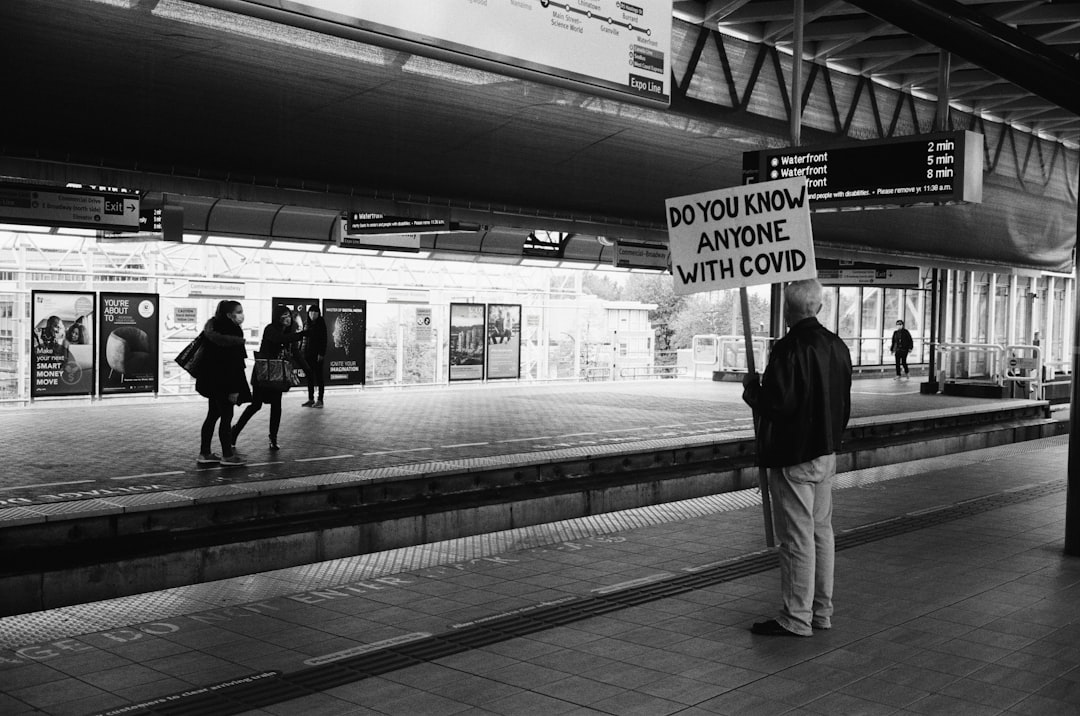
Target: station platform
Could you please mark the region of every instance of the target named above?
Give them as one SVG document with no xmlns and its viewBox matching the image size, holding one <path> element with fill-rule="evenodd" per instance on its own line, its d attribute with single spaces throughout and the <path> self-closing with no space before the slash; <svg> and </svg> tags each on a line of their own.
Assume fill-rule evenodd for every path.
<svg viewBox="0 0 1080 716">
<path fill-rule="evenodd" d="M 753 435 L 751 411 L 742 401 L 740 383 L 685 380 L 646 380 L 592 383 L 462 384 L 434 388 L 328 391 L 324 409 L 302 408 L 307 393 L 299 388 L 285 394 L 278 452 L 268 450 L 266 406 L 252 418 L 236 445 L 248 461 L 244 468 L 196 467 L 200 430 L 207 402 L 198 396 L 187 397 L 39 400 L 28 406 L 0 407 L 0 436 L 4 436 L 4 469 L 0 474 L 0 525 L 22 515 L 4 508 L 21 508 L 52 515 L 80 511 L 86 501 L 328 474 L 407 475 L 437 464 L 459 464 L 517 456 L 542 456 L 557 451 L 631 446 L 660 439 L 681 440 L 702 436 L 737 439 Z M 918 378 L 867 378 L 855 380 L 852 395 L 853 424 L 877 417 L 948 411 L 961 414 L 995 406 L 1033 402 L 920 394 Z M 215 432 L 212 450 L 221 452 Z"/>
<path fill-rule="evenodd" d="M 737 383 L 655 380 L 594 384 L 474 385 L 428 390 L 376 390 L 328 392 L 325 409 L 302 408 L 303 390 L 287 394 L 279 450 L 271 453 L 265 441 L 266 408 L 254 417 L 237 444 L 249 460 L 245 468 L 197 468 L 194 459 L 204 404 L 202 400 L 52 401 L 0 411 L 5 469 L 0 476 L 0 616 L 20 614 L 353 556 L 743 490 L 757 484 L 751 416 Z M 838 464 L 843 472 L 1058 435 L 1068 431 L 1068 412 L 1034 400 L 998 400 L 921 394 L 917 380 L 861 379 L 853 389 L 853 417 Z"/>
<path fill-rule="evenodd" d="M 1061 436 L 841 473 L 835 495 L 837 572 L 835 626 L 805 639 L 751 635 L 749 624 L 774 615 L 780 581 L 774 554 L 765 549 L 759 496 L 749 490 L 428 544 L 0 619 L 0 714 L 94 714 L 597 714 L 688 715 L 849 714 L 1078 714 L 1080 704 L 1080 559 L 1063 555 L 1068 436 Z"/>
</svg>

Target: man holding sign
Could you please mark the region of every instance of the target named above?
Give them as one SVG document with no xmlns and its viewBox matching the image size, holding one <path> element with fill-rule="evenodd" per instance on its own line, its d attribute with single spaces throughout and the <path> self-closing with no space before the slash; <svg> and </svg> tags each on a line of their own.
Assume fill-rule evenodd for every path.
<svg viewBox="0 0 1080 716">
<path fill-rule="evenodd" d="M 852 368 L 848 347 L 839 337 L 821 325 L 816 317 L 822 306 L 822 286 L 815 278 L 787 284 L 784 293 L 784 318 L 789 332 L 774 345 L 761 383 L 753 371 L 744 378 L 744 399 L 757 415 L 757 452 L 759 465 L 767 467 L 781 575 L 782 608 L 777 618 L 753 624 L 752 631 L 760 635 L 811 636 L 813 629 L 831 629 L 834 553 L 834 537 L 832 525 L 832 486 L 840 440 L 850 416 Z"/>
<path fill-rule="evenodd" d="M 800 176 L 668 199 L 666 204 L 675 294 L 680 295 L 740 287 L 742 301 L 747 370 L 744 398 L 754 410 L 760 480 L 767 546 L 774 546 L 774 528 L 780 561 L 783 608 L 779 618 L 755 624 L 752 632 L 769 635 L 811 635 L 813 628 L 831 628 L 834 549 L 831 492 L 836 453 L 850 412 L 851 361 L 846 345 L 814 318 L 822 305 L 822 288 L 818 282 L 805 176 Z M 761 385 L 754 365 L 746 286 L 792 282 L 785 293 L 785 318 L 791 331 L 775 345 Z M 775 515 L 770 502 L 777 502 Z"/>
</svg>

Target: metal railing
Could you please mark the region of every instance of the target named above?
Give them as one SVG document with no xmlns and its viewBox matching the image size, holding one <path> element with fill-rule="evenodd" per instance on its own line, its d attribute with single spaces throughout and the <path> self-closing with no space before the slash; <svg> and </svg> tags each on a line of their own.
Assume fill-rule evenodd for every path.
<svg viewBox="0 0 1080 716">
<path fill-rule="evenodd" d="M 1019 386 L 1027 386 L 1027 391 L 1036 399 L 1044 399 L 1046 385 L 1068 383 L 1071 379 L 1047 381 L 1045 376 L 1048 366 L 1044 363 L 1040 346 L 1018 344 L 1012 345 L 957 343 L 945 343 L 937 345 L 938 371 L 938 382 L 990 383 L 999 386 L 1009 383 Z"/>
<path fill-rule="evenodd" d="M 993 344 L 961 343 L 942 343 L 937 345 L 938 381 L 943 382 L 976 382 L 1003 385 L 1004 365 L 1004 346 Z"/>
<path fill-rule="evenodd" d="M 619 377 L 629 379 L 662 377 L 660 378 L 672 378 L 688 374 L 685 366 L 667 365 L 654 365 L 652 366 L 645 366 L 627 367 L 619 369 Z"/>
</svg>

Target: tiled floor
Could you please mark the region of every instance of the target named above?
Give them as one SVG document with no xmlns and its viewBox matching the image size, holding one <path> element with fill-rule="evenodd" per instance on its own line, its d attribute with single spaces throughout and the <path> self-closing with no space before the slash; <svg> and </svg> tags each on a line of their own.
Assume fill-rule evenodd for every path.
<svg viewBox="0 0 1080 716">
<path fill-rule="evenodd" d="M 0 620 L 0 714 L 95 714 L 620 714 L 948 714 L 1080 714 L 1080 558 L 1063 555 L 1067 438 L 1055 438 L 842 475 L 836 492 L 837 606 L 834 629 L 806 639 L 757 637 L 747 631 L 751 622 L 770 615 L 777 602 L 778 578 L 773 556 L 763 549 L 761 508 L 752 492 L 638 510 L 338 561 Z"/>
</svg>

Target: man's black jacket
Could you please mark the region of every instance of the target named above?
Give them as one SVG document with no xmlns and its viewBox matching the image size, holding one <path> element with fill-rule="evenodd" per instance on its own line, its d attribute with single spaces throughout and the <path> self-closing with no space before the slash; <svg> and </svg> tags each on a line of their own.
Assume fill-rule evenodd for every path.
<svg viewBox="0 0 1080 716">
<path fill-rule="evenodd" d="M 757 430 L 759 466 L 780 467 L 798 464 L 839 450 L 842 434 L 850 418 L 852 368 L 849 350 L 840 338 L 822 326 L 816 318 L 810 317 L 798 322 L 773 348 L 760 385 L 748 385 L 742 397 L 756 412 L 759 421 Z"/>
</svg>

